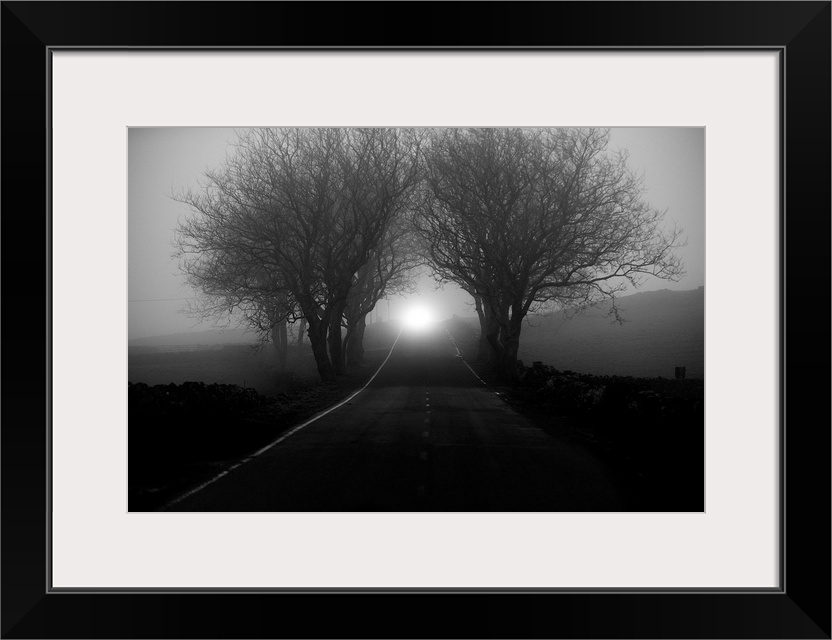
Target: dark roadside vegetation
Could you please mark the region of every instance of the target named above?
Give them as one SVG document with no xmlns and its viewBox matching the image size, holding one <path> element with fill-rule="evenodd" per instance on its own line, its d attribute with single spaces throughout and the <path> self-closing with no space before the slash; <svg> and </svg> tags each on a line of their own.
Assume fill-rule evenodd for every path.
<svg viewBox="0 0 832 640">
<path fill-rule="evenodd" d="M 704 511 L 704 379 L 592 375 L 554 368 L 539 361 L 528 363 L 518 362 L 519 382 L 510 385 L 502 383 L 486 365 L 476 361 L 478 331 L 470 320 L 455 318 L 446 325 L 466 359 L 484 382 L 499 392 L 509 405 L 552 436 L 584 447 L 606 463 L 623 488 L 628 511 Z"/>
<path fill-rule="evenodd" d="M 399 329 L 389 323 L 369 326 L 365 337 L 365 363 L 330 383 L 322 383 L 317 373 L 309 345 L 292 346 L 284 373 L 275 371 L 269 348 L 259 350 L 251 345 L 231 345 L 221 348 L 157 352 L 142 348 L 129 356 L 128 411 L 128 510 L 133 511 L 153 511 L 269 444 L 291 428 L 338 402 L 367 382 L 387 355 Z"/>
</svg>

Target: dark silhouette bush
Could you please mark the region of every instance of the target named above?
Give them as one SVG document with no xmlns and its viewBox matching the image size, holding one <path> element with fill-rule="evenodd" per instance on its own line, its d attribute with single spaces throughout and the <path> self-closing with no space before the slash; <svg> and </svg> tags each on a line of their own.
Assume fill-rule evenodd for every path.
<svg viewBox="0 0 832 640">
<path fill-rule="evenodd" d="M 701 483 L 704 455 L 704 382 L 700 380 L 686 380 L 583 375 L 570 371 L 562 371 L 535 361 L 531 367 L 523 367 L 517 391 L 522 395 L 524 404 L 541 410 L 554 421 L 557 417 L 566 418 L 599 447 L 643 475 L 655 478 L 676 478 L 680 483 Z"/>
<path fill-rule="evenodd" d="M 195 461 L 224 460 L 243 455 L 273 438 L 286 423 L 273 418 L 271 410 L 280 400 L 263 397 L 252 389 L 231 385 L 187 382 L 181 385 L 174 384 L 149 386 L 142 383 L 130 383 L 128 389 L 128 423 L 129 471 L 131 483 L 140 482 L 150 476 L 164 478 L 167 473 Z"/>
</svg>

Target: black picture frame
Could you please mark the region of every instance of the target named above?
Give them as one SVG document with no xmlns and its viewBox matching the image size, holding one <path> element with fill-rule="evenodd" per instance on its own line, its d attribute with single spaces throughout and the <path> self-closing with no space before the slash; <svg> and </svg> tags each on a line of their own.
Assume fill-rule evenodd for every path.
<svg viewBox="0 0 832 640">
<path fill-rule="evenodd" d="M 465 3 L 81 2 L 2 2 L 2 184 L 3 264 L 2 457 L 2 638 L 508 637 L 639 638 L 830 638 L 830 346 L 830 1 L 820 2 L 609 2 Z M 513 592 L 509 591 L 243 592 L 56 592 L 49 587 L 48 541 L 49 513 L 49 278 L 49 52 L 65 47 L 107 49 L 132 47 L 208 49 L 217 47 L 344 48 L 585 48 L 662 50 L 671 48 L 777 50 L 781 60 L 781 193 L 781 444 L 782 548 L 780 589 L 751 592 L 726 590 Z M 748 309 L 750 324 L 759 311 Z"/>
</svg>

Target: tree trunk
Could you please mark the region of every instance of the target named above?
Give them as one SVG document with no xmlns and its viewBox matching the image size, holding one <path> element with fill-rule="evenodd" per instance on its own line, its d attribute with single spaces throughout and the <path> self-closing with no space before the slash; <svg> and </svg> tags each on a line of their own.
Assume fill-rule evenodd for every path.
<svg viewBox="0 0 832 640">
<path fill-rule="evenodd" d="M 336 372 L 330 360 L 327 352 L 326 337 L 326 330 L 322 336 L 316 333 L 316 339 L 310 332 L 310 341 L 317 368 L 322 381 L 330 381 L 336 379 Z M 322 326 L 325 326 L 322 322 Z"/>
<path fill-rule="evenodd" d="M 307 321 L 305 317 L 300 319 L 299 331 L 297 338 L 297 345 L 300 346 L 304 344 L 304 334 L 307 329 Z"/>
<path fill-rule="evenodd" d="M 512 382 L 518 380 L 517 359 L 517 355 L 519 347 L 519 339 L 508 338 L 503 347 L 499 363 L 498 376 L 501 380 Z"/>
<path fill-rule="evenodd" d="M 284 319 L 279 326 L 279 332 L 281 365 L 285 369 L 288 350 L 288 324 Z"/>
<path fill-rule="evenodd" d="M 364 363 L 364 354 L 363 339 L 366 327 L 366 316 L 360 316 L 355 322 L 354 326 L 349 333 L 349 339 L 346 344 L 346 354 L 348 366 L 358 366 Z"/>
<path fill-rule="evenodd" d="M 272 326 L 271 333 L 272 340 L 275 352 L 275 364 L 278 371 L 281 372 L 285 371 L 288 347 L 287 338 L 287 330 L 286 321 L 281 321 Z"/>
<path fill-rule="evenodd" d="M 500 337 L 500 326 L 497 314 L 491 309 L 484 307 L 484 316 L 486 320 L 486 326 L 485 335 L 489 348 L 487 351 L 487 362 L 497 368 L 499 374 L 499 366 L 502 360 L 503 346 Z"/>
<path fill-rule="evenodd" d="M 342 316 L 345 305 L 341 304 L 334 307 L 330 322 L 329 333 L 329 351 L 331 362 L 334 367 L 336 374 L 342 374 L 346 373 L 345 353 L 343 349 L 342 334 Z"/>
<path fill-rule="evenodd" d="M 480 334 L 479 338 L 477 359 L 482 362 L 491 363 L 494 358 L 494 351 L 489 343 L 488 334 L 488 322 L 485 310 L 480 296 L 474 295 L 475 303 L 475 308 L 479 319 L 480 327 Z"/>
<path fill-rule="evenodd" d="M 498 363 L 498 377 L 504 380 L 511 382 L 517 381 L 519 377 L 517 366 L 517 356 L 519 348 L 519 342 L 524 314 L 515 306 L 512 310 L 511 318 L 506 322 L 502 323 L 500 327 L 500 341 L 502 349 Z"/>
<path fill-rule="evenodd" d="M 336 373 L 331 361 L 327 352 L 327 336 L 329 324 L 317 316 L 317 309 L 314 302 L 299 300 L 308 323 L 308 333 L 313 354 L 320 377 L 324 381 L 329 381 L 335 379 Z"/>
<path fill-rule="evenodd" d="M 353 339 L 354 333 L 354 328 L 351 321 L 347 320 L 346 330 L 343 334 L 342 347 L 342 352 L 345 364 L 347 367 L 351 366 L 350 357 L 350 345 Z"/>
</svg>

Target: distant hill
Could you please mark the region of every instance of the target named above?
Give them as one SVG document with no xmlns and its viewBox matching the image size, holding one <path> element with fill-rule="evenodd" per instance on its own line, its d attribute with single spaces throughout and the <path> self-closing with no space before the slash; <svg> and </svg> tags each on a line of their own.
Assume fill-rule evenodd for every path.
<svg viewBox="0 0 832 640">
<path fill-rule="evenodd" d="M 539 360 L 558 369 L 593 375 L 612 375 L 673 378 L 675 367 L 685 366 L 687 378 L 704 378 L 704 286 L 695 290 L 681 291 L 664 290 L 638 293 L 617 299 L 616 305 L 625 324 L 619 326 L 609 315 L 611 304 L 606 302 L 575 315 L 561 312 L 545 316 L 528 316 L 523 325 L 518 356 L 527 365 Z M 477 327 L 476 317 L 470 320 Z"/>
<path fill-rule="evenodd" d="M 128 346 L 133 347 L 189 346 L 194 345 L 248 344 L 255 343 L 257 339 L 254 333 L 245 331 L 241 329 L 227 329 L 223 330 L 209 330 L 171 334 L 159 336 L 136 338 L 128 340 Z"/>
<path fill-rule="evenodd" d="M 523 329 L 519 356 L 527 365 L 536 359 L 562 370 L 570 369 L 582 373 L 601 375 L 630 375 L 640 377 L 673 377 L 675 366 L 685 366 L 688 378 L 704 378 L 704 287 L 695 290 L 683 291 L 664 290 L 639 293 L 618 299 L 615 303 L 625 324 L 619 326 L 610 315 L 611 303 L 607 302 L 573 317 L 560 313 L 545 317 L 529 317 Z"/>
</svg>

